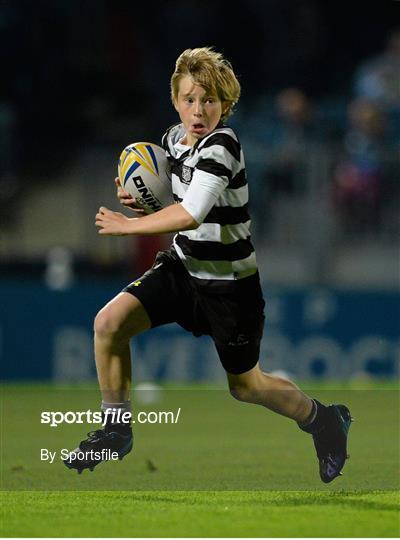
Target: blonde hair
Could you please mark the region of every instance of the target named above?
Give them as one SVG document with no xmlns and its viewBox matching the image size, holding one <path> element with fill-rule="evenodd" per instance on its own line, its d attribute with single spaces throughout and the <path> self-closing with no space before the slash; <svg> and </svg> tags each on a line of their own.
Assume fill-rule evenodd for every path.
<svg viewBox="0 0 400 540">
<path fill-rule="evenodd" d="M 193 79 L 194 83 L 200 86 L 212 95 L 216 95 L 227 106 L 222 115 L 222 120 L 226 120 L 233 112 L 234 105 L 238 102 L 241 91 L 240 85 L 235 75 L 230 62 L 225 59 L 222 54 L 215 51 L 210 47 L 201 47 L 203 48 L 187 49 L 177 58 L 175 70 L 171 78 L 171 98 L 174 104 L 178 98 L 180 80 L 185 76 L 189 76 Z"/>
</svg>

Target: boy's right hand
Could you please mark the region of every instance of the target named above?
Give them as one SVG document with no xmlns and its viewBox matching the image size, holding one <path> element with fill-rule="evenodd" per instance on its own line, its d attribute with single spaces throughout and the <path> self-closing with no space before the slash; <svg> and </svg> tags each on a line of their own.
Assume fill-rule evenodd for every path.
<svg viewBox="0 0 400 540">
<path fill-rule="evenodd" d="M 117 189 L 117 196 L 121 204 L 126 207 L 134 211 L 140 216 L 145 215 L 145 211 L 142 207 L 137 206 L 136 199 L 131 196 L 122 186 L 118 177 L 114 179 Z"/>
</svg>

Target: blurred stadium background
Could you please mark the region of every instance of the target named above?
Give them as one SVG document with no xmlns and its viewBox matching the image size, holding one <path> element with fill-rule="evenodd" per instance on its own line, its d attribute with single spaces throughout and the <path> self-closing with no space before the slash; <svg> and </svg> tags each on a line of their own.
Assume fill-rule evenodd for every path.
<svg viewBox="0 0 400 540">
<path fill-rule="evenodd" d="M 4 74 L 0 90 L 0 356 L 4 380 L 51 380 L 75 382 L 92 380 L 95 376 L 92 348 L 92 321 L 98 309 L 127 283 L 141 274 L 151 263 L 155 252 L 167 246 L 170 238 L 99 238 L 93 222 L 99 204 L 118 209 L 113 182 L 119 153 L 129 143 L 143 139 L 158 143 L 165 128 L 178 120 L 169 100 L 169 79 L 176 57 L 185 48 L 212 44 L 230 59 L 242 85 L 242 97 L 231 123 L 237 130 L 245 150 L 250 188 L 254 236 L 267 304 L 262 361 L 265 370 L 284 370 L 298 379 L 394 378 L 399 372 L 399 256 L 400 28 L 396 23 L 400 3 L 385 1 L 376 6 L 354 1 L 341 4 L 311 0 L 284 2 L 275 0 L 236 2 L 234 9 L 219 1 L 154 1 L 150 4 L 119 0 L 0 0 L 0 48 Z M 208 337 L 197 341 L 174 325 L 141 336 L 135 344 L 134 372 L 137 380 L 202 381 L 223 380 L 223 373 Z"/>
</svg>

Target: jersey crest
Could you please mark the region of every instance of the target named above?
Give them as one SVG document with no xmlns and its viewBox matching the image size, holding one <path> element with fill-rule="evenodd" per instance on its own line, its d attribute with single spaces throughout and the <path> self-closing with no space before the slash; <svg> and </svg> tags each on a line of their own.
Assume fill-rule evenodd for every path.
<svg viewBox="0 0 400 540">
<path fill-rule="evenodd" d="M 182 168 L 182 175 L 181 179 L 183 183 L 188 184 L 190 184 L 192 179 L 193 172 L 193 168 L 183 165 Z"/>
</svg>

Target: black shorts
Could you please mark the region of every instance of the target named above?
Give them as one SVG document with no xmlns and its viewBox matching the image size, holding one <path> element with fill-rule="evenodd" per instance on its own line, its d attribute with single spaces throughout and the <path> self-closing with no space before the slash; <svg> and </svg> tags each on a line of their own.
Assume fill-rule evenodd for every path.
<svg viewBox="0 0 400 540">
<path fill-rule="evenodd" d="M 190 276 L 173 248 L 158 253 L 152 268 L 122 290 L 129 292 L 141 301 L 151 321 L 153 327 L 175 322 L 196 336 L 210 335 L 213 339 L 222 364 L 226 371 L 233 374 L 243 373 L 253 368 L 259 360 L 260 343 L 264 325 L 264 302 L 258 274 L 227 284 L 205 284 Z"/>
</svg>

